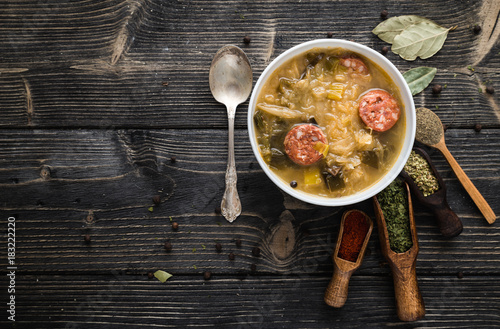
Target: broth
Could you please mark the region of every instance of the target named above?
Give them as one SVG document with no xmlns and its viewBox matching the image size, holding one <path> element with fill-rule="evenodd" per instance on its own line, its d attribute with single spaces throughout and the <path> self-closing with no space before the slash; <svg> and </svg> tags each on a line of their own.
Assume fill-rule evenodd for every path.
<svg viewBox="0 0 500 329">
<path fill-rule="evenodd" d="M 405 132 L 405 118 L 403 104 L 400 99 L 399 90 L 384 71 L 377 65 L 362 56 L 340 48 L 315 48 L 289 60 L 273 72 L 264 85 L 258 97 L 254 118 L 256 135 L 261 155 L 272 171 L 283 180 L 304 192 L 325 197 L 340 197 L 350 195 L 365 189 L 377 182 L 394 164 L 402 148 Z M 328 145 L 321 160 L 311 165 L 303 166 L 292 161 L 287 155 L 283 143 L 288 132 L 296 126 L 305 122 L 318 126 L 326 136 Z M 374 89 L 383 89 L 394 97 L 401 110 L 399 120 L 387 131 L 381 132 L 368 128 L 361 118 L 358 109 L 361 96 Z M 346 58 L 351 62 L 345 64 Z"/>
</svg>

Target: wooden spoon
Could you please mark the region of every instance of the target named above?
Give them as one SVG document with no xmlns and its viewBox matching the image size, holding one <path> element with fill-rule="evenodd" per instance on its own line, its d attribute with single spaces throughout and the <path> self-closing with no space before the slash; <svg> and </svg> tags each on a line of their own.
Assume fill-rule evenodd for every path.
<svg viewBox="0 0 500 329">
<path fill-rule="evenodd" d="M 404 183 L 406 192 L 407 190 L 411 234 L 413 245 L 410 249 L 403 253 L 396 253 L 390 247 L 388 232 L 384 215 L 376 196 L 373 199 L 382 253 L 390 266 L 392 272 L 395 294 L 397 313 L 400 320 L 405 321 L 415 321 L 422 318 L 425 314 L 425 307 L 418 285 L 416 274 L 416 261 L 419 249 L 418 240 L 411 199 L 408 184 Z"/>
<path fill-rule="evenodd" d="M 413 195 L 417 198 L 420 203 L 428 207 L 434 214 L 434 216 L 438 223 L 441 234 L 446 237 L 454 237 L 459 235 L 463 229 L 463 225 L 461 221 L 454 211 L 449 207 L 446 197 L 446 191 L 447 191 L 445 183 L 440 175 L 432 163 L 428 154 L 421 148 L 414 147 L 413 150 L 418 154 L 424 157 L 438 181 L 439 185 L 439 190 L 430 195 L 426 196 L 423 194 L 409 174 L 404 171 L 401 172 L 401 177 L 408 183 Z"/>
<path fill-rule="evenodd" d="M 373 228 L 373 223 L 370 217 L 363 212 L 358 210 L 351 210 L 344 213 L 341 220 L 340 229 L 335 250 L 332 256 L 334 267 L 333 275 L 329 284 L 325 292 L 324 299 L 325 303 L 333 307 L 339 308 L 343 306 L 347 300 L 349 280 L 354 271 L 360 266 Z M 351 212 L 358 212 L 364 216 L 369 226 L 359 253 L 356 262 L 352 262 L 338 257 L 338 254 L 342 239 L 345 220 Z"/>
<path fill-rule="evenodd" d="M 444 131 L 439 117 L 432 111 L 426 108 L 423 107 L 416 109 L 417 126 L 415 139 L 426 145 L 436 148 L 441 151 L 465 189 L 490 225 L 496 221 L 496 216 L 491 208 L 483 197 L 467 176 L 446 147 L 444 136 Z"/>
</svg>

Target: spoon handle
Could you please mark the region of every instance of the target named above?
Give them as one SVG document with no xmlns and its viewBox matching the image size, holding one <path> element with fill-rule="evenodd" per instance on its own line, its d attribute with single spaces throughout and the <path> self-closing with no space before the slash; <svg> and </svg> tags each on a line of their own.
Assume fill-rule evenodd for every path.
<svg viewBox="0 0 500 329">
<path fill-rule="evenodd" d="M 435 146 L 442 152 L 442 153 L 448 162 L 458 178 L 470 196 L 489 224 L 493 224 L 496 220 L 496 216 L 491 208 L 481 194 L 473 184 L 449 151 L 444 143 L 440 143 Z"/>
<path fill-rule="evenodd" d="M 330 282 L 325 292 L 324 296 L 324 300 L 326 304 L 333 307 L 338 308 L 342 307 L 345 303 L 347 299 L 348 295 L 348 289 L 349 281 L 353 271 L 343 272 L 345 271 L 340 270 L 338 266 L 334 262 L 334 269 L 332 277 Z"/>
<path fill-rule="evenodd" d="M 228 108 L 228 124 L 229 128 L 228 137 L 228 163 L 225 178 L 225 190 L 221 204 L 221 213 L 229 222 L 233 222 L 241 213 L 241 203 L 238 195 L 237 186 L 237 174 L 234 155 L 234 116 L 235 108 Z"/>
<path fill-rule="evenodd" d="M 419 288 L 416 273 L 415 260 L 409 268 L 401 268 L 393 272 L 393 278 L 397 311 L 398 317 L 403 321 L 415 321 L 422 318 L 425 314 L 425 306 Z"/>
<path fill-rule="evenodd" d="M 461 233 L 463 229 L 463 225 L 461 221 L 454 211 L 451 209 L 446 200 L 443 200 L 443 202 L 433 207 L 433 211 L 438 222 L 439 228 L 442 235 L 449 238 L 457 236 Z"/>
</svg>

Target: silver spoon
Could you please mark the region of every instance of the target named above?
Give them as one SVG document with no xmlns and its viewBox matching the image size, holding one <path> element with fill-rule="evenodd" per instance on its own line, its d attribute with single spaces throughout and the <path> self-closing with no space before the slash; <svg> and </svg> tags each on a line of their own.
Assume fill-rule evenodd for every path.
<svg viewBox="0 0 500 329">
<path fill-rule="evenodd" d="M 226 187 L 221 204 L 221 213 L 229 222 L 233 222 L 241 213 L 241 203 L 238 195 L 237 186 L 237 175 L 234 156 L 234 119 L 237 106 L 245 101 L 251 93 L 253 77 L 250 63 L 246 55 L 239 47 L 228 45 L 221 48 L 215 55 L 210 66 L 209 81 L 211 91 L 215 99 L 227 107 L 228 123 L 229 128 L 228 137 L 228 163 L 225 178 Z"/>
</svg>

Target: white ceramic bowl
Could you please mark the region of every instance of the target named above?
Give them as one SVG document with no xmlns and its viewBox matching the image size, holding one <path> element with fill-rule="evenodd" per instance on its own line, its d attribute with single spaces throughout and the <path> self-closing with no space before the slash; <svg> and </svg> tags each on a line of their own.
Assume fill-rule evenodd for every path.
<svg viewBox="0 0 500 329">
<path fill-rule="evenodd" d="M 340 206 L 354 204 L 370 198 L 378 193 L 386 187 L 396 178 L 403 168 L 411 152 L 414 141 L 416 126 L 415 106 L 411 92 L 399 70 L 384 56 L 370 48 L 357 43 L 338 39 L 319 39 L 300 44 L 286 51 L 273 60 L 263 72 L 255 85 L 249 102 L 248 117 L 248 130 L 252 149 L 261 167 L 270 179 L 281 189 L 293 197 L 312 204 L 326 206 Z M 359 54 L 369 59 L 385 71 L 399 89 L 405 113 L 406 129 L 402 149 L 394 165 L 380 180 L 371 186 L 357 193 L 337 198 L 318 196 L 295 189 L 272 172 L 261 156 L 255 133 L 254 116 L 257 99 L 265 82 L 273 72 L 288 60 L 313 48 L 342 48 Z"/>
</svg>

